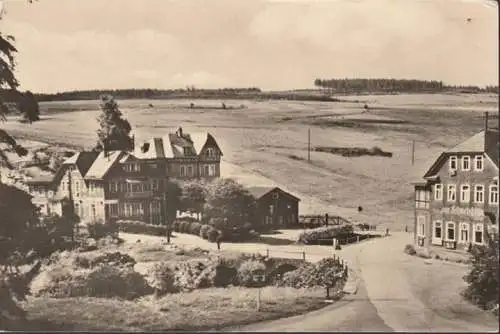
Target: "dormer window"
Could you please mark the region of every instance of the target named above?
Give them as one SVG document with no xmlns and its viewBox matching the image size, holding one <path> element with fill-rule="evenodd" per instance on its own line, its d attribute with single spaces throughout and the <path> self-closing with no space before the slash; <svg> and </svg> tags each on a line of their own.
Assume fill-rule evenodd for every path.
<svg viewBox="0 0 500 334">
<path fill-rule="evenodd" d="M 125 164 L 123 167 L 123 169 L 127 172 L 136 172 L 140 171 L 140 165 L 136 163 L 131 163 L 133 164 Z"/>
<path fill-rule="evenodd" d="M 479 156 L 475 156 L 474 163 L 474 170 L 477 171 L 483 171 L 484 165 L 484 160 L 482 155 L 477 155 Z"/>
<path fill-rule="evenodd" d="M 449 161 L 449 170 L 452 171 L 456 171 L 457 169 L 457 156 L 450 156 Z"/>
<path fill-rule="evenodd" d="M 192 148 L 190 147 L 185 147 L 183 148 L 184 154 L 185 156 L 194 155 L 194 152 Z"/>
<path fill-rule="evenodd" d="M 470 169 L 470 156 L 463 156 L 462 159 L 462 170 L 465 171 L 469 171 Z"/>
</svg>

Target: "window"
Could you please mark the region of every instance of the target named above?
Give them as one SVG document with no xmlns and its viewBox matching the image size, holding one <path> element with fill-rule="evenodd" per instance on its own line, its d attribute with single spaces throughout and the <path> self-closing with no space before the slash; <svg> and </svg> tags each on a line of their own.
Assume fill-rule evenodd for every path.
<svg viewBox="0 0 500 334">
<path fill-rule="evenodd" d="M 150 168 L 155 169 L 159 168 L 157 167 L 159 166 L 155 163 L 151 163 L 150 166 Z"/>
<path fill-rule="evenodd" d="M 215 155 L 215 149 L 213 148 L 207 148 L 206 153 L 207 151 L 207 156 L 212 157 L 216 156 Z"/>
<path fill-rule="evenodd" d="M 153 179 L 152 182 L 151 187 L 153 191 L 157 191 L 158 189 L 158 181 L 157 179 Z"/>
<path fill-rule="evenodd" d="M 207 165 L 201 165 L 200 168 L 200 175 L 203 176 L 208 176 L 209 174 L 209 166 Z"/>
<path fill-rule="evenodd" d="M 452 184 L 449 184 L 448 186 L 447 197 L 447 201 L 450 202 L 455 202 L 456 200 L 456 185 Z"/>
<path fill-rule="evenodd" d="M 482 224 L 475 224 L 474 229 L 474 242 L 477 244 L 482 244 L 483 242 L 483 237 L 484 225 Z"/>
<path fill-rule="evenodd" d="M 446 240 L 451 241 L 455 241 L 455 227 L 456 227 L 454 222 L 449 222 L 448 221 L 447 226 Z"/>
<path fill-rule="evenodd" d="M 80 210 L 79 203 L 75 203 L 74 206 L 75 214 L 80 215 Z M 82 218 L 81 216 L 80 218 Z"/>
<path fill-rule="evenodd" d="M 192 176 L 194 175 L 193 170 L 193 166 L 189 165 L 187 168 L 187 174 L 188 176 Z"/>
<path fill-rule="evenodd" d="M 470 186 L 466 184 L 462 184 L 464 185 L 461 185 L 460 196 L 460 202 L 463 203 L 469 203 L 470 201 Z"/>
<path fill-rule="evenodd" d="M 425 216 L 418 216 L 417 219 L 417 232 L 418 236 L 422 236 L 423 238 L 425 235 Z"/>
<path fill-rule="evenodd" d="M 440 221 L 435 221 L 434 224 L 433 238 L 441 240 L 442 238 L 442 225 Z"/>
<path fill-rule="evenodd" d="M 92 183 L 90 183 L 89 186 L 89 192 L 90 194 L 94 194 L 95 190 L 95 185 Z"/>
<path fill-rule="evenodd" d="M 474 188 L 474 202 L 477 203 L 484 203 L 484 186 L 482 185 L 475 185 Z"/>
<path fill-rule="evenodd" d="M 457 156 L 450 156 L 449 163 L 449 170 L 452 171 L 456 171 L 457 169 Z"/>
<path fill-rule="evenodd" d="M 110 204 L 109 207 L 109 213 L 111 217 L 117 217 L 118 215 L 118 204 Z"/>
<path fill-rule="evenodd" d="M 181 177 L 186 176 L 186 170 L 185 166 L 180 166 L 180 175 Z"/>
<path fill-rule="evenodd" d="M 443 189 L 442 184 L 435 184 L 434 189 L 434 196 L 436 201 L 442 200 L 443 198 Z"/>
<path fill-rule="evenodd" d="M 213 164 L 208 165 L 209 168 L 208 173 L 209 176 L 216 176 L 216 166 Z"/>
<path fill-rule="evenodd" d="M 462 159 L 462 170 L 466 171 L 470 170 L 470 157 L 468 156 L 463 156 Z"/>
<path fill-rule="evenodd" d="M 75 184 L 75 191 L 77 191 L 78 193 L 80 186 L 80 185 L 79 181 L 76 181 Z"/>
<path fill-rule="evenodd" d="M 461 223 L 460 226 L 460 232 L 459 239 L 461 243 L 468 243 L 469 241 L 470 227 L 468 223 Z"/>
<path fill-rule="evenodd" d="M 192 148 L 190 147 L 184 147 L 183 150 L 185 156 L 194 155 L 194 152 Z"/>
<path fill-rule="evenodd" d="M 269 207 L 269 211 L 272 215 L 274 212 L 274 207 L 275 206 L 271 205 Z"/>
<path fill-rule="evenodd" d="M 136 163 L 132 163 L 130 164 L 125 164 L 123 167 L 124 170 L 128 172 L 136 172 L 140 171 L 140 165 Z"/>
<path fill-rule="evenodd" d="M 494 180 L 492 184 L 489 187 L 489 203 L 491 204 L 498 205 L 499 201 L 499 195 L 498 184 L 498 180 Z"/>
<path fill-rule="evenodd" d="M 267 225 L 271 225 L 272 223 L 272 217 L 268 216 L 267 215 L 265 221 Z"/>
<path fill-rule="evenodd" d="M 475 156 L 474 163 L 474 170 L 477 171 L 482 171 L 483 169 L 484 164 L 483 161 L 483 156 L 479 155 L 477 156 Z"/>
<path fill-rule="evenodd" d="M 416 195 L 415 201 L 416 203 L 415 204 L 416 208 L 429 208 L 430 195 L 430 191 L 418 189 L 415 192 L 415 197 Z"/>
<path fill-rule="evenodd" d="M 91 204 L 91 209 L 92 219 L 95 219 L 96 217 L 96 209 L 95 204 Z"/>
</svg>

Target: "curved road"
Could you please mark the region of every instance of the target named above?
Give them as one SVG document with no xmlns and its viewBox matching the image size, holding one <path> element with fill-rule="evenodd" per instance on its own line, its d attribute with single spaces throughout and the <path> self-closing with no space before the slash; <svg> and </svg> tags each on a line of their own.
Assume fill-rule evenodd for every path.
<svg viewBox="0 0 500 334">
<path fill-rule="evenodd" d="M 406 276 L 403 272 L 403 262 L 408 261 L 408 256 L 403 251 L 404 245 L 411 242 L 411 234 L 400 232 L 388 237 L 374 239 L 345 247 L 336 253 L 348 262 L 350 269 L 354 271 L 358 279 L 358 290 L 356 294 L 345 296 L 342 300 L 324 308 L 307 314 L 250 325 L 226 329 L 233 331 L 404 331 L 477 332 L 498 332 L 498 325 L 488 321 L 483 323 L 473 322 L 460 319 L 460 315 L 444 318 L 423 303 L 413 294 Z M 271 256 L 295 258 L 301 257 L 301 251 L 305 251 L 308 260 L 317 261 L 332 254 L 331 248 L 319 246 L 302 246 L 292 245 L 276 246 L 254 243 L 223 244 L 224 249 L 237 251 L 265 253 L 268 248 Z M 190 235 L 177 234 L 172 243 L 194 245 L 207 249 L 216 249 L 215 245 Z M 158 237 L 142 236 L 120 233 L 125 240 L 159 241 Z M 439 267 L 429 266 L 429 270 L 440 270 Z"/>
</svg>

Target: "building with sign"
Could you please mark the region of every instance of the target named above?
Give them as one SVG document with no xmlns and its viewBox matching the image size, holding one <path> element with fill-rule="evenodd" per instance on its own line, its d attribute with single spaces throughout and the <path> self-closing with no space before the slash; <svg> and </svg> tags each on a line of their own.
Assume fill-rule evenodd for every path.
<svg viewBox="0 0 500 334">
<path fill-rule="evenodd" d="M 298 223 L 299 203 L 300 199 L 287 192 L 284 191 L 277 187 L 250 187 L 248 190 L 252 196 L 256 197 L 257 207 L 257 218 L 260 224 L 266 228 L 283 228 L 297 225 Z"/>
<path fill-rule="evenodd" d="M 485 129 L 466 140 L 453 148 L 441 153 L 425 174 L 423 182 L 414 183 L 415 189 L 415 215 L 414 219 L 415 242 L 418 247 L 443 247 L 448 249 L 467 250 L 470 244 L 484 244 L 486 232 L 498 228 L 499 187 L 498 183 L 499 139 L 498 129 L 489 129 L 486 114 Z"/>
</svg>

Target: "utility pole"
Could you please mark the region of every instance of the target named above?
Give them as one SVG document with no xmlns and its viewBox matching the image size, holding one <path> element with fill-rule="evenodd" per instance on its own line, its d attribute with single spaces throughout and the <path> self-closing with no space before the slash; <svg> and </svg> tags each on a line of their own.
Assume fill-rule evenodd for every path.
<svg viewBox="0 0 500 334">
<path fill-rule="evenodd" d="M 411 145 L 411 163 L 412 167 L 414 165 L 415 155 L 415 140 L 412 140 Z"/>
<path fill-rule="evenodd" d="M 311 138 L 311 131 L 309 127 L 308 132 L 308 161 L 310 164 L 310 154 L 311 146 L 310 142 Z"/>
</svg>

